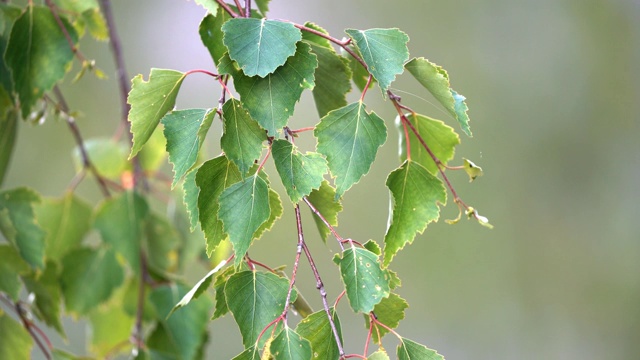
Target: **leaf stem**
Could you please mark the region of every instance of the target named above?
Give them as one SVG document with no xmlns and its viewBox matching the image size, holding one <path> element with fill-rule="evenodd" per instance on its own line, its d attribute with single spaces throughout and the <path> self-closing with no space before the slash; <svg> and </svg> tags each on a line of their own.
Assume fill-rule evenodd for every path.
<svg viewBox="0 0 640 360">
<path fill-rule="evenodd" d="M 191 74 L 196 73 L 202 73 L 208 75 L 217 79 L 221 76 L 210 71 L 202 69 L 193 69 L 188 71 L 184 74 L 185 77 Z"/>
<path fill-rule="evenodd" d="M 372 81 L 373 77 L 370 73 L 366 84 L 362 92 L 362 94 L 360 98 L 360 102 L 363 102 L 366 94 Z"/>
<path fill-rule="evenodd" d="M 238 14 L 233 11 L 223 0 L 216 0 L 216 1 L 220 7 L 221 6 L 228 14 L 234 18 L 238 17 Z"/>
<path fill-rule="evenodd" d="M 351 43 L 351 39 L 349 38 L 346 40 L 342 41 L 329 35 L 302 25 L 296 23 L 292 23 L 295 27 L 299 29 L 316 35 L 326 39 L 342 48 L 348 53 L 366 69 L 369 69 L 363 59 L 358 56 L 348 45 Z"/>
</svg>

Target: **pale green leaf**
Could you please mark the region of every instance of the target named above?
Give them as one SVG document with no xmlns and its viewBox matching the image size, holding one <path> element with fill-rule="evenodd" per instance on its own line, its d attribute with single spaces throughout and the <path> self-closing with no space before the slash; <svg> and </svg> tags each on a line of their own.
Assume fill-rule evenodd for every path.
<svg viewBox="0 0 640 360">
<path fill-rule="evenodd" d="M 182 298 L 171 310 L 168 316 L 171 316 L 175 311 L 184 306 L 188 305 L 191 300 L 196 299 L 209 288 L 213 280 L 213 276 L 228 263 L 225 259 L 214 268 L 210 271 L 201 279 L 195 284 L 193 288 L 186 293 Z"/>
<path fill-rule="evenodd" d="M 89 345 L 91 353 L 101 358 L 105 358 L 108 354 L 112 357 L 131 349 L 124 348 L 120 348 L 120 352 L 112 353 L 120 347 L 118 346 L 129 339 L 133 327 L 135 323 L 135 318 L 126 312 L 121 305 L 120 301 L 123 300 L 118 296 L 114 296 L 113 300 L 106 304 L 95 308 L 91 311 L 88 317 L 89 323 L 91 327 L 91 339 Z"/>
<path fill-rule="evenodd" d="M 234 274 L 227 280 L 224 290 L 226 302 L 241 332 L 245 348 L 251 347 L 257 340 L 258 336 L 265 326 L 275 319 L 283 312 L 290 283 L 285 279 L 274 274 L 254 271 L 243 271 Z M 297 293 L 293 289 L 290 300 L 294 301 Z M 260 342 L 261 346 L 267 340 L 264 335 Z"/>
<path fill-rule="evenodd" d="M 72 192 L 68 192 L 61 198 L 47 198 L 35 209 L 38 222 L 42 228 L 47 234 L 45 239 L 46 247 L 45 253 L 48 259 L 58 261 L 69 251 L 78 246 L 91 228 L 92 216 L 92 210 L 91 206 L 76 196 Z"/>
<path fill-rule="evenodd" d="M 376 156 L 378 149 L 386 140 L 387 135 L 385 123 L 374 112 L 368 113 L 365 109 L 365 105 L 360 101 L 332 111 L 325 116 L 315 128 L 314 134 L 318 140 L 317 151 L 326 157 L 332 174 L 336 179 L 336 197 L 341 197 L 351 186 L 359 181 L 361 177 L 368 172 Z"/>
<path fill-rule="evenodd" d="M 422 233 L 430 222 L 438 220 L 440 212 L 439 204 L 446 205 L 446 191 L 442 182 L 421 165 L 413 161 L 405 161 L 400 167 L 389 174 L 386 183 L 391 192 L 392 211 L 390 224 L 385 235 L 384 266 L 388 266 L 396 253 L 408 243 L 412 243 L 417 233 Z"/>
<path fill-rule="evenodd" d="M 189 109 L 170 112 L 164 116 L 161 121 L 164 126 L 164 135 L 167 140 L 166 149 L 169 154 L 169 160 L 173 166 L 174 175 L 172 183 L 172 189 L 178 182 L 196 163 L 199 153 L 216 112 L 209 109 Z"/>
<path fill-rule="evenodd" d="M 197 201 L 198 213 L 201 226 L 206 238 L 207 248 L 207 255 L 210 256 L 215 249 L 222 241 L 228 237 L 227 233 L 224 231 L 223 224 L 218 215 L 219 207 L 219 199 L 220 195 L 225 189 L 241 180 L 242 177 L 235 164 L 228 160 L 226 156 L 223 155 L 210 160 L 201 165 L 197 172 L 195 181 L 200 192 Z"/>
<path fill-rule="evenodd" d="M 19 96 L 23 118 L 27 118 L 33 106 L 46 92 L 51 90 L 56 83 L 61 80 L 69 69 L 74 55 L 68 41 L 49 8 L 42 6 L 31 5 L 17 18 L 13 26 L 4 57 L 7 67 L 11 70 L 13 83 Z M 61 20 L 74 44 L 78 41 L 77 33 L 63 16 Z"/>
<path fill-rule="evenodd" d="M 255 2 L 257 6 L 259 11 L 263 17 L 266 17 L 268 10 L 269 10 L 268 5 L 271 0 L 255 0 Z"/>
<path fill-rule="evenodd" d="M 434 155 L 445 165 L 454 158 L 455 150 L 455 146 L 460 143 L 459 137 L 453 129 L 439 120 L 433 119 L 426 116 L 413 113 L 405 116 L 413 125 L 422 139 L 426 144 Z M 409 135 L 411 159 L 419 163 L 434 175 L 438 173 L 438 167 L 432 158 L 412 130 L 407 125 L 407 131 Z M 397 116 L 396 123 L 399 129 L 399 148 L 401 161 L 405 161 L 407 157 L 406 139 L 401 120 Z"/>
<path fill-rule="evenodd" d="M 296 328 L 297 333 L 309 341 L 313 352 L 313 359 L 335 359 L 339 358 L 339 351 L 331 325 L 327 313 L 323 309 L 310 315 L 299 322 Z M 337 312 L 332 306 L 329 310 L 339 336 L 340 342 L 343 343 L 342 336 L 341 327 Z"/>
<path fill-rule="evenodd" d="M 390 289 L 393 290 L 398 287 L 400 287 L 402 283 L 401 280 L 397 274 L 397 273 L 387 268 L 385 270 L 387 273 L 390 280 L 389 281 Z"/>
<path fill-rule="evenodd" d="M 470 182 L 483 175 L 483 171 L 482 168 L 471 161 L 465 158 L 463 158 L 464 164 L 464 169 L 470 179 Z"/>
<path fill-rule="evenodd" d="M 152 174 L 157 172 L 160 168 L 160 167 L 166 163 L 167 153 L 166 149 L 167 145 L 167 141 L 163 133 L 164 127 L 160 125 L 156 132 L 155 130 L 144 146 L 137 155 L 138 160 L 141 168 L 144 172 Z"/>
<path fill-rule="evenodd" d="M 270 351 L 275 360 L 310 360 L 312 356 L 312 351 L 310 342 L 285 325 L 283 329 L 273 340 L 270 345 Z"/>
<path fill-rule="evenodd" d="M 404 67 L 430 92 L 458 122 L 463 130 L 468 136 L 472 136 L 469 125 L 469 118 L 466 112 L 469 109 L 464 101 L 465 97 L 459 94 L 450 88 L 449 78 L 446 70 L 424 58 L 413 58 Z"/>
<path fill-rule="evenodd" d="M 318 65 L 317 57 L 310 52 L 311 48 L 308 44 L 299 41 L 295 54 L 287 59 L 286 63 L 264 77 L 248 77 L 238 70 L 232 73 L 236 90 L 241 96 L 243 105 L 251 115 L 271 136 L 275 136 L 279 130 L 287 124 L 287 120 L 292 116 L 295 106 L 305 89 L 311 89 L 315 86 L 314 77 L 314 71 Z"/>
<path fill-rule="evenodd" d="M 232 360 L 260 360 L 261 358 L 259 350 L 255 345 L 252 345 L 243 351 L 243 352 L 232 358 Z"/>
<path fill-rule="evenodd" d="M 363 246 L 364 248 L 378 256 L 381 255 L 382 252 L 380 246 L 373 240 L 369 240 L 363 244 Z"/>
<path fill-rule="evenodd" d="M 59 9 L 63 10 L 68 13 L 74 13 L 78 14 L 86 11 L 90 9 L 96 8 L 100 7 L 97 0 L 55 0 L 54 2 Z"/>
<path fill-rule="evenodd" d="M 199 167 L 195 167 L 186 174 L 182 185 L 183 193 L 183 200 L 189 221 L 189 231 L 192 232 L 197 229 L 199 218 L 198 199 L 200 191 L 196 182 L 196 177 Z"/>
<path fill-rule="evenodd" d="M 230 99 L 223 106 L 223 123 L 224 133 L 220 140 L 221 146 L 228 158 L 235 163 L 243 176 L 260 156 L 262 149 L 262 144 L 267 138 L 266 133 L 242 106 L 238 100 Z"/>
<path fill-rule="evenodd" d="M 355 44 L 367 66 L 369 71 L 378 82 L 383 93 L 387 90 L 389 86 L 395 79 L 396 75 L 401 74 L 404 70 L 403 65 L 408 60 L 409 56 L 407 45 L 409 38 L 406 34 L 398 29 L 395 28 L 391 29 L 375 29 L 363 30 L 347 29 L 346 33 L 354 40 Z"/>
<path fill-rule="evenodd" d="M 30 269 L 28 264 L 21 258 L 17 250 L 12 245 L 2 244 L 0 247 L 0 275 L 0 292 L 6 293 L 12 300 L 16 301 L 19 299 L 20 291 L 22 284 L 19 275 L 28 273 Z"/>
<path fill-rule="evenodd" d="M 301 32 L 290 23 L 273 20 L 246 18 L 234 18 L 226 22 L 222 27 L 224 34 L 223 41 L 229 52 L 230 58 L 237 62 L 245 75 L 263 77 L 275 71 L 279 66 L 283 65 L 288 58 L 296 52 L 296 43 L 301 40 Z"/>
<path fill-rule="evenodd" d="M 104 242 L 112 247 L 117 253 L 125 258 L 134 272 L 138 272 L 140 267 L 140 249 L 142 242 L 144 223 L 148 217 L 149 208 L 145 198 L 135 192 L 128 191 L 104 201 L 99 205 L 95 217 L 95 228 L 99 231 Z"/>
<path fill-rule="evenodd" d="M 105 18 L 101 12 L 99 6 L 82 12 L 82 18 L 88 28 L 89 32 L 93 38 L 99 41 L 105 41 L 109 40 L 109 30 Z"/>
<path fill-rule="evenodd" d="M 98 250 L 82 248 L 69 252 L 62 260 L 63 269 L 60 279 L 62 291 L 64 295 L 66 309 L 70 312 L 80 314 L 85 314 L 110 298 L 114 290 L 122 284 L 124 279 L 124 272 L 117 259 L 114 251 L 103 247 Z"/>
<path fill-rule="evenodd" d="M 30 359 L 33 345 L 33 339 L 22 325 L 8 315 L 0 308 L 0 334 L 3 334 L 0 337 L 0 359 Z"/>
<path fill-rule="evenodd" d="M 61 313 L 61 309 L 62 297 L 59 280 L 60 267 L 54 262 L 48 260 L 44 271 L 38 276 L 31 274 L 23 277 L 24 284 L 29 293 L 33 294 L 35 301 L 32 309 L 36 317 L 57 331 L 62 337 L 66 337 L 62 324 Z"/>
<path fill-rule="evenodd" d="M 322 182 L 327 171 L 327 165 L 326 161 L 320 154 L 307 152 L 303 154 L 298 151 L 294 144 L 286 140 L 278 139 L 272 143 L 272 152 L 275 164 L 286 191 L 293 203 L 298 203 L 305 196 L 309 195 L 313 189 L 319 189 Z"/>
<path fill-rule="evenodd" d="M 367 360 L 390 360 L 389 356 L 388 355 L 384 349 L 381 349 L 373 353 L 367 357 Z"/>
<path fill-rule="evenodd" d="M 141 74 L 134 77 L 132 81 L 132 87 L 127 99 L 127 101 L 131 106 L 129 113 L 128 120 L 131 124 L 131 132 L 133 135 L 133 145 L 131 150 L 130 157 L 135 156 L 149 139 L 163 116 L 168 112 L 173 109 L 180 87 L 185 77 L 184 73 L 178 71 L 152 68 L 148 81 L 144 81 Z"/>
<path fill-rule="evenodd" d="M 374 312 L 378 321 L 390 328 L 394 329 L 398 326 L 400 321 L 405 318 L 405 311 L 409 306 L 405 300 L 395 293 L 391 293 L 388 297 L 384 299 L 374 307 Z M 376 330 L 372 331 L 372 338 L 375 343 L 381 344 L 381 339 L 390 331 L 379 325 Z M 370 323 L 367 316 L 365 320 L 367 330 L 369 329 Z"/>
<path fill-rule="evenodd" d="M 406 338 L 401 338 L 401 341 L 397 349 L 397 355 L 399 360 L 444 360 L 444 357 L 436 352 L 435 350 L 430 349 L 423 345 L 415 342 Z"/>
<path fill-rule="evenodd" d="M 256 173 L 255 175 L 234 184 L 222 191 L 219 197 L 219 207 L 218 217 L 223 223 L 224 230 L 228 235 L 234 249 L 236 266 L 241 262 L 252 242 L 254 233 L 258 230 L 261 225 L 268 220 L 270 215 L 269 196 L 269 187 L 266 181 Z"/>
<path fill-rule="evenodd" d="M 117 142 L 110 138 L 92 138 L 84 141 L 84 147 L 91 162 L 95 169 L 102 176 L 111 179 L 119 179 L 122 174 L 130 168 L 127 159 L 128 147 L 121 143 Z M 79 171 L 84 168 L 83 160 L 80 148 L 76 146 L 72 154 L 77 171 Z"/>
<path fill-rule="evenodd" d="M 388 275 L 381 268 L 377 255 L 365 249 L 355 247 L 351 247 L 344 250 L 341 258 L 338 259 L 341 276 L 351 308 L 356 312 L 365 313 L 372 311 L 377 304 L 384 298 L 390 295 Z"/>
<path fill-rule="evenodd" d="M 218 8 L 218 6 L 215 0 L 195 0 L 196 3 L 201 6 L 205 9 L 211 14 L 215 14 Z"/>
<path fill-rule="evenodd" d="M 338 213 L 342 211 L 343 208 L 340 202 L 336 197 L 336 191 L 325 179 L 318 190 L 313 190 L 307 198 L 312 205 L 318 210 L 329 224 L 335 228 L 338 226 Z M 329 229 L 320 218 L 314 214 L 313 218 L 321 235 L 322 240 L 326 243 L 327 238 L 331 233 Z"/>
<path fill-rule="evenodd" d="M 25 188 L 17 188 L 12 190 L 0 191 L 0 230 L 6 239 L 17 248 L 22 258 L 33 267 L 43 269 L 44 265 L 45 239 L 46 234 L 40 227 L 35 219 L 34 206 L 41 201 L 40 195 L 31 189 Z"/>
</svg>

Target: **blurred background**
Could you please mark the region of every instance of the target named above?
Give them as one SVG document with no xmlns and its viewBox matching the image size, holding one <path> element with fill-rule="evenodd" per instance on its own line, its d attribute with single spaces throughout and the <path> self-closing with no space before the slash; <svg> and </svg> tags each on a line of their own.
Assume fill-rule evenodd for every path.
<svg viewBox="0 0 640 360">
<path fill-rule="evenodd" d="M 464 173 L 450 175 L 463 200 L 488 217 L 496 229 L 488 230 L 469 220 L 455 225 L 433 224 L 394 260 L 391 266 L 404 282 L 398 293 L 411 304 L 398 333 L 437 350 L 448 359 L 637 359 L 640 352 L 640 170 L 640 2 L 633 0 L 589 0 L 399 1 L 334 0 L 312 1 L 272 0 L 269 18 L 316 22 L 340 39 L 345 28 L 399 27 L 410 36 L 410 56 L 424 56 L 448 70 L 453 89 L 466 96 L 474 138 L 462 137 L 454 166 L 465 156 L 484 168 L 485 175 L 470 185 Z M 185 71 L 196 68 L 213 69 L 213 63 L 199 39 L 198 24 L 206 12 L 192 1 L 180 0 L 113 1 L 130 78 L 139 73 L 147 79 L 151 66 Z M 363 242 L 371 238 L 381 243 L 386 229 L 389 197 L 384 185 L 387 174 L 399 165 L 393 106 L 375 89 L 367 94 L 367 106 L 386 120 L 390 135 L 369 175 L 345 195 L 338 233 Z M 70 154 L 75 144 L 66 126 L 51 120 L 40 127 L 21 123 L 15 154 L 4 187 L 28 185 L 48 196 L 60 196 L 75 173 Z M 110 76 L 107 82 L 86 75 L 78 84 L 62 86 L 70 106 L 83 114 L 77 121 L 85 138 L 112 135 L 119 121 L 120 107 L 112 59 L 107 44 L 86 39 L 81 50 Z M 285 203 L 285 216 L 252 250 L 252 256 L 273 266 L 292 265 L 295 252 L 295 225 L 292 208 Z M 460 133 L 458 126 L 408 73 L 392 84 L 414 110 L 446 121 Z M 176 105 L 180 108 L 215 107 L 220 92 L 216 82 L 200 74 L 186 79 Z M 337 248 L 331 239 L 326 247 L 317 236 L 309 212 L 305 210 L 307 235 L 331 298 L 336 298 L 340 285 L 336 268 L 329 260 Z M 240 335 L 230 315 L 212 324 L 208 359 L 227 359 L 241 352 Z M 361 352 L 366 333 L 362 317 L 351 315 L 345 302 L 340 308 L 347 352 Z M 317 114 L 307 91 L 290 123 L 303 127 L 318 123 Z M 303 262 L 298 286 L 315 308 L 321 307 L 309 267 Z M 87 342 L 84 325 L 67 320 L 71 347 L 81 354 Z M 216 124 L 208 135 L 208 153 L 218 154 L 220 127 Z M 95 184 L 87 180 L 82 195 L 93 200 L 100 199 Z M 207 270 L 195 267 L 187 280 L 192 284 Z M 440 220 L 458 215 L 451 202 L 444 210 Z M 396 342 L 390 336 L 384 343 L 393 354 Z"/>
</svg>

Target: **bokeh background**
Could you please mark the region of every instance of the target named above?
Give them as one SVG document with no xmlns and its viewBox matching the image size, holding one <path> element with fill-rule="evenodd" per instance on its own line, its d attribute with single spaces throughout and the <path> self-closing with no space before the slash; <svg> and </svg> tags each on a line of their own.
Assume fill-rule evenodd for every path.
<svg viewBox="0 0 640 360">
<path fill-rule="evenodd" d="M 442 223 L 433 224 L 391 263 L 404 282 L 399 292 L 411 305 L 398 332 L 439 351 L 449 359 L 637 359 L 640 352 L 640 178 L 640 2 L 635 0 L 590 0 L 398 1 L 336 0 L 310 1 L 272 0 L 270 17 L 301 22 L 312 20 L 341 38 L 345 28 L 399 27 L 410 35 L 411 56 L 424 56 L 449 70 L 453 89 L 466 96 L 474 138 L 464 138 L 456 156 L 470 158 L 485 169 L 485 175 L 470 185 L 463 173 L 450 175 L 463 199 L 489 218 L 496 228 L 490 231 L 469 220 L 453 226 Z M 179 0 L 113 1 L 130 77 L 140 73 L 147 77 L 151 67 L 185 70 L 214 67 L 196 32 L 204 10 L 191 1 Z M 341 236 L 382 241 L 387 221 L 388 193 L 384 185 L 387 173 L 399 165 L 393 106 L 376 89 L 367 94 L 367 105 L 387 121 L 390 135 L 368 177 L 345 195 L 339 230 Z M 72 138 L 65 125 L 51 120 L 40 127 L 21 123 L 17 147 L 5 187 L 28 185 L 51 197 L 61 194 L 73 176 Z M 72 108 L 83 112 L 78 122 L 85 138 L 111 135 L 119 122 L 119 102 L 112 59 L 106 43 L 84 42 L 81 50 L 111 77 L 105 82 L 86 75 L 78 84 L 62 86 Z M 275 267 L 283 263 L 291 267 L 295 250 L 295 223 L 290 205 L 283 218 L 251 254 Z M 230 315 L 212 325 L 208 358 L 227 359 L 241 352 L 241 339 Z M 178 100 L 179 108 L 215 106 L 219 93 L 218 85 L 208 77 L 195 75 L 186 80 Z M 422 113 L 456 124 L 407 73 L 392 85 L 403 92 L 403 101 Z M 329 260 L 336 247 L 321 244 L 306 210 L 307 234 L 331 297 L 336 297 L 339 288 L 338 273 Z M 348 352 L 361 352 L 366 333 L 362 317 L 352 315 L 344 303 L 341 313 Z M 308 93 L 290 121 L 307 127 L 319 121 Z M 87 340 L 84 324 L 68 320 L 70 346 L 81 353 Z M 315 308 L 321 307 L 310 272 L 304 264 L 298 284 Z M 219 126 L 209 132 L 209 153 L 218 153 Z M 82 189 L 86 198 L 100 198 L 90 180 Z M 195 267 L 187 277 L 192 284 L 206 269 Z M 443 212 L 443 219 L 456 217 L 456 208 L 451 203 Z M 387 349 L 394 353 L 395 341 L 388 339 Z"/>
</svg>

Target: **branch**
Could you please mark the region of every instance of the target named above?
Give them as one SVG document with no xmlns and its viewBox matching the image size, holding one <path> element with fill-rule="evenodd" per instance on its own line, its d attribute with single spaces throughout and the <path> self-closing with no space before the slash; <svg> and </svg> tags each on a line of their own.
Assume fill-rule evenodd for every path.
<svg viewBox="0 0 640 360">
<path fill-rule="evenodd" d="M 228 14 L 234 18 L 238 17 L 238 14 L 233 11 L 223 0 L 216 0 L 216 1 L 220 7 L 221 6 Z"/>
<path fill-rule="evenodd" d="M 313 205 L 308 199 L 307 196 L 303 197 L 303 201 L 308 205 L 310 209 L 325 225 L 330 231 L 336 239 L 338 242 L 342 250 L 344 251 L 344 249 L 343 245 L 344 239 L 338 235 L 334 228 L 326 219 Z"/>
</svg>

